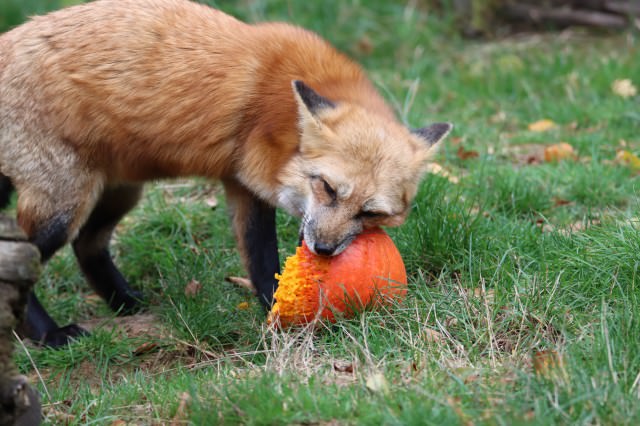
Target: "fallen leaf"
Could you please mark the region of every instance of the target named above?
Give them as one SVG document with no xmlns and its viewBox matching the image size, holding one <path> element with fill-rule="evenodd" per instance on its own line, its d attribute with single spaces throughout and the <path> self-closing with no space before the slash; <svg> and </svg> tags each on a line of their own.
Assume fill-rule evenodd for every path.
<svg viewBox="0 0 640 426">
<path fill-rule="evenodd" d="M 491 289 L 484 289 L 481 287 L 477 287 L 473 289 L 473 295 L 474 297 L 486 299 L 487 303 L 492 303 L 495 299 L 495 290 L 490 288 Z"/>
<path fill-rule="evenodd" d="M 523 165 L 529 165 L 538 164 L 543 162 L 545 145 L 541 144 L 519 144 L 515 145 L 510 145 L 503 149 L 503 153 L 509 156 L 516 164 Z"/>
<path fill-rule="evenodd" d="M 109 425 L 112 426 L 126 426 L 128 423 L 122 420 L 115 420 Z"/>
<path fill-rule="evenodd" d="M 192 279 L 185 287 L 184 292 L 186 297 L 194 297 L 198 295 L 202 288 L 202 284 L 198 281 L 194 279 Z"/>
<path fill-rule="evenodd" d="M 534 132 L 544 132 L 552 129 L 556 127 L 556 123 L 549 119 L 543 119 L 532 123 L 528 125 L 528 130 Z"/>
<path fill-rule="evenodd" d="M 75 422 L 77 416 L 70 414 L 68 414 L 62 411 L 58 410 L 54 408 L 43 408 L 43 413 L 46 421 L 53 421 L 53 424 L 69 424 Z"/>
<path fill-rule="evenodd" d="M 212 209 L 216 208 L 218 205 L 218 200 L 216 196 L 214 195 L 207 197 L 204 202 L 205 202 L 206 205 Z"/>
<path fill-rule="evenodd" d="M 385 377 L 382 373 L 378 372 L 372 374 L 367 377 L 365 383 L 367 388 L 371 391 L 375 393 L 379 393 L 386 394 L 389 392 L 389 386 Z"/>
<path fill-rule="evenodd" d="M 373 42 L 371 40 L 367 35 L 364 35 L 357 41 L 356 48 L 360 54 L 366 55 L 370 55 L 373 52 L 374 48 Z"/>
<path fill-rule="evenodd" d="M 445 338 L 442 333 L 436 330 L 429 328 L 424 328 L 421 333 L 421 337 L 426 341 L 432 343 L 439 343 L 444 342 Z"/>
<path fill-rule="evenodd" d="M 459 146 L 456 154 L 457 154 L 458 158 L 464 161 L 470 159 L 476 158 L 479 157 L 479 153 L 477 151 L 473 150 L 466 150 L 463 146 Z"/>
<path fill-rule="evenodd" d="M 454 146 L 456 146 L 463 142 L 463 138 L 459 136 L 455 136 L 449 139 L 448 137 L 448 144 Z"/>
<path fill-rule="evenodd" d="M 577 155 L 572 145 L 565 142 L 562 142 L 552 145 L 546 147 L 544 151 L 544 160 L 547 162 L 556 162 L 568 159 L 576 160 Z"/>
<path fill-rule="evenodd" d="M 505 73 L 516 73 L 521 71 L 525 66 L 523 61 L 517 56 L 513 54 L 507 54 L 501 56 L 497 58 L 496 64 L 499 70 Z"/>
<path fill-rule="evenodd" d="M 631 152 L 626 150 L 618 150 L 616 156 L 616 162 L 629 167 L 635 171 L 640 171 L 640 158 Z"/>
<path fill-rule="evenodd" d="M 256 294 L 256 290 L 249 278 L 230 276 L 230 277 L 226 277 L 226 281 L 227 281 L 250 292 L 255 295 Z"/>
<path fill-rule="evenodd" d="M 85 296 L 84 297 L 85 302 L 91 305 L 97 305 L 103 303 L 103 300 L 101 296 L 100 296 L 96 293 L 90 293 Z"/>
<path fill-rule="evenodd" d="M 438 163 L 432 162 L 427 165 L 427 171 L 432 174 L 440 176 L 446 178 L 450 182 L 455 184 L 459 183 L 459 177 L 454 176 L 440 165 Z"/>
<path fill-rule="evenodd" d="M 530 165 L 540 164 L 541 162 L 541 157 L 533 154 L 524 158 L 524 160 L 525 164 Z"/>
<path fill-rule="evenodd" d="M 133 352 L 134 355 L 138 356 L 152 351 L 158 347 L 159 346 L 155 343 L 151 342 L 145 342 L 136 348 Z"/>
<path fill-rule="evenodd" d="M 557 230 L 560 234 L 565 235 L 569 235 L 577 232 L 581 232 L 593 226 L 597 226 L 601 224 L 600 220 L 596 219 L 589 220 L 588 222 L 582 221 L 577 221 L 561 227 L 557 227 L 541 219 L 536 222 L 541 228 L 542 232 L 552 232 Z"/>
<path fill-rule="evenodd" d="M 334 371 L 345 373 L 353 373 L 354 370 L 353 363 L 337 362 L 335 362 L 333 366 Z"/>
<path fill-rule="evenodd" d="M 240 310 L 247 310 L 249 307 L 249 303 L 245 301 L 244 302 L 240 302 L 237 306 L 237 309 Z"/>
<path fill-rule="evenodd" d="M 550 378 L 555 377 L 564 370 L 564 363 L 560 354 L 554 350 L 542 350 L 534 353 L 533 358 L 533 368 L 536 374 L 543 377 Z"/>
<path fill-rule="evenodd" d="M 458 320 L 456 317 L 452 316 L 448 316 L 447 318 L 446 316 L 444 323 L 445 327 L 453 327 L 457 325 L 458 324 Z"/>
<path fill-rule="evenodd" d="M 618 79 L 612 82 L 611 88 L 614 94 L 624 98 L 632 97 L 637 94 L 637 88 L 635 87 L 630 79 Z"/>
<path fill-rule="evenodd" d="M 553 197 L 554 206 L 558 207 L 567 205 L 572 204 L 572 202 L 568 200 L 557 197 Z"/>
<path fill-rule="evenodd" d="M 464 378 L 464 383 L 467 384 L 472 383 L 476 381 L 481 378 L 480 374 L 476 373 L 472 373 L 474 374 L 470 374 Z"/>
<path fill-rule="evenodd" d="M 540 218 L 537 218 L 535 222 L 536 224 L 540 229 L 543 233 L 548 232 L 552 232 L 555 228 L 554 226 L 549 223 L 544 219 Z"/>
<path fill-rule="evenodd" d="M 502 123 L 506 121 L 507 117 L 506 113 L 504 111 L 500 110 L 499 110 L 489 118 L 489 121 L 494 124 Z"/>
</svg>

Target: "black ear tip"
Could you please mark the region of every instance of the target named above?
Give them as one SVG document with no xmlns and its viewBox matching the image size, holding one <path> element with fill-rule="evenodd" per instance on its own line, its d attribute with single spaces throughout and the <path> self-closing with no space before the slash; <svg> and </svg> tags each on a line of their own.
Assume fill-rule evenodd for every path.
<svg viewBox="0 0 640 426">
<path fill-rule="evenodd" d="M 445 134 L 450 132 L 453 128 L 454 127 L 452 123 L 447 122 L 444 122 L 440 123 L 435 123 L 429 126 L 433 128 L 436 132 Z"/>
<path fill-rule="evenodd" d="M 446 122 L 442 122 L 438 123 L 435 123 L 423 128 L 415 130 L 413 132 L 424 139 L 429 145 L 434 145 L 448 135 L 453 128 L 453 124 Z"/>
<path fill-rule="evenodd" d="M 300 97 L 308 109 L 313 113 L 320 109 L 325 108 L 331 108 L 335 106 L 333 102 L 323 97 L 317 93 L 310 87 L 300 80 L 293 80 L 292 83 L 294 89 Z"/>
<path fill-rule="evenodd" d="M 295 91 L 303 98 L 310 96 L 310 94 L 315 94 L 314 90 L 301 80 L 292 80 L 292 85 Z"/>
</svg>

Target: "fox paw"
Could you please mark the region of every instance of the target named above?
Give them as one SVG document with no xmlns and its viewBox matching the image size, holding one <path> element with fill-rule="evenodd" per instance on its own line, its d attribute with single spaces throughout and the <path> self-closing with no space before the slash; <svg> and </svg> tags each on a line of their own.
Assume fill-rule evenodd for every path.
<svg viewBox="0 0 640 426">
<path fill-rule="evenodd" d="M 41 342 L 45 346 L 53 348 L 58 348 L 63 347 L 71 343 L 78 338 L 88 335 L 88 332 L 76 324 L 69 324 L 69 325 L 48 331 L 45 335 Z"/>
<path fill-rule="evenodd" d="M 130 289 L 125 293 L 116 297 L 114 302 L 111 302 L 110 305 L 113 311 L 117 312 L 117 315 L 121 316 L 125 316 L 134 314 L 138 312 L 142 309 L 143 305 L 143 296 L 142 292 L 135 290 Z"/>
</svg>

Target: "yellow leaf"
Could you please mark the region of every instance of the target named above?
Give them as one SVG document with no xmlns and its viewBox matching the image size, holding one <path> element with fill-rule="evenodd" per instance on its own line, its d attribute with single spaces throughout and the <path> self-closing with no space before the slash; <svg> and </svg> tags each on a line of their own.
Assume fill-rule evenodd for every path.
<svg viewBox="0 0 640 426">
<path fill-rule="evenodd" d="M 637 88 L 633 84 L 630 79 L 618 79 L 613 82 L 611 86 L 613 93 L 624 98 L 632 97 L 637 94 Z"/>
<path fill-rule="evenodd" d="M 506 73 L 514 73 L 519 72 L 523 70 L 525 66 L 523 61 L 517 55 L 510 54 L 500 56 L 497 60 L 496 64 L 499 70 Z"/>
<path fill-rule="evenodd" d="M 553 162 L 560 161 L 568 159 L 576 159 L 577 155 L 573 147 L 569 144 L 565 142 L 560 142 L 560 143 L 552 145 L 546 147 L 544 151 L 544 158 L 546 162 Z"/>
<path fill-rule="evenodd" d="M 556 127 L 556 123 L 549 119 L 543 119 L 530 124 L 529 124 L 528 128 L 530 131 L 537 132 L 542 132 L 547 131 Z"/>
<path fill-rule="evenodd" d="M 389 393 L 389 386 L 385 377 L 383 374 L 378 372 L 379 373 L 374 373 L 370 375 L 366 378 L 366 386 L 371 392 L 385 394 Z"/>
<path fill-rule="evenodd" d="M 454 184 L 459 183 L 459 178 L 453 175 L 445 169 L 439 164 L 434 162 L 432 162 L 427 165 L 427 172 L 446 178 L 450 182 Z"/>
<path fill-rule="evenodd" d="M 640 169 L 640 158 L 634 154 L 629 151 L 625 150 L 619 150 L 616 155 L 616 161 L 619 163 L 627 166 L 634 170 L 639 171 Z"/>
<path fill-rule="evenodd" d="M 249 303 L 245 301 L 246 302 L 242 302 L 237 305 L 237 309 L 241 310 L 245 310 L 249 308 Z"/>
</svg>

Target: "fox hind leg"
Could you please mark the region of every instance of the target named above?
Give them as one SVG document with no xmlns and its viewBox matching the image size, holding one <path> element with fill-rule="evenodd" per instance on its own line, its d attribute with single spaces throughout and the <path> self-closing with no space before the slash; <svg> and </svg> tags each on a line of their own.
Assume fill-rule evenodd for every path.
<svg viewBox="0 0 640 426">
<path fill-rule="evenodd" d="M 33 341 L 47 346 L 56 347 L 66 345 L 72 339 L 86 334 L 85 330 L 74 324 L 61 327 L 53 320 L 39 301 L 34 292 L 31 292 L 28 299 L 25 319 L 18 328 L 18 332 L 22 335 L 28 337 Z M 69 230 L 69 219 L 65 216 L 56 216 L 36 226 L 31 226 L 27 229 L 35 230 L 30 237 L 31 242 L 40 250 L 42 263 L 47 260 L 61 247 L 66 243 Z"/>
<path fill-rule="evenodd" d="M 73 173 L 80 168 L 58 166 L 49 163 L 41 165 L 42 179 L 34 181 L 17 179 L 13 182 L 18 193 L 17 212 L 18 223 L 26 233 L 30 241 L 39 249 L 42 263 L 50 258 L 76 234 L 79 227 L 86 219 L 96 201 L 97 196 L 102 188 L 102 180 L 100 176 L 86 174 L 81 171 Z M 30 293 L 25 319 L 18 329 L 21 334 L 35 342 L 48 346 L 57 347 L 67 344 L 72 339 L 87 333 L 82 328 L 74 324 L 60 328 L 49 315 L 34 293 Z M 19 177 L 25 174 L 14 173 Z"/>
<path fill-rule="evenodd" d="M 141 298 L 141 294 L 132 290 L 113 263 L 108 249 L 108 245 L 112 231 L 118 222 L 138 201 L 142 187 L 135 185 L 104 189 L 96 202 L 90 200 L 84 203 L 84 208 L 74 211 L 70 209 L 60 209 L 70 213 L 60 213 L 46 220 L 36 220 L 22 208 L 24 212 L 21 216 L 21 199 L 17 200 L 19 221 L 30 237 L 30 241 L 40 249 L 42 262 L 46 261 L 74 235 L 79 223 L 83 223 L 72 244 L 76 256 L 83 272 L 91 285 L 109 304 L 112 309 L 128 313 L 136 309 Z M 31 293 L 27 304 L 27 314 L 24 322 L 19 328 L 20 333 L 34 341 L 52 347 L 58 347 L 68 344 L 71 339 L 87 334 L 85 330 L 74 324 L 61 327 L 51 318 L 34 293 Z M 92 207 L 91 212 L 85 220 L 87 210 Z"/>
<path fill-rule="evenodd" d="M 10 179 L 6 176 L 0 174 L 0 209 L 5 208 L 9 203 L 11 195 L 14 189 Z"/>
<path fill-rule="evenodd" d="M 139 307 L 142 295 L 131 288 L 113 262 L 108 247 L 113 229 L 125 214 L 135 206 L 140 197 L 142 187 L 138 185 L 122 185 L 115 187 L 110 187 L 105 189 L 86 222 L 80 230 L 72 245 L 79 264 L 85 276 L 96 292 L 108 303 L 112 310 L 127 314 L 133 312 Z"/>
</svg>

